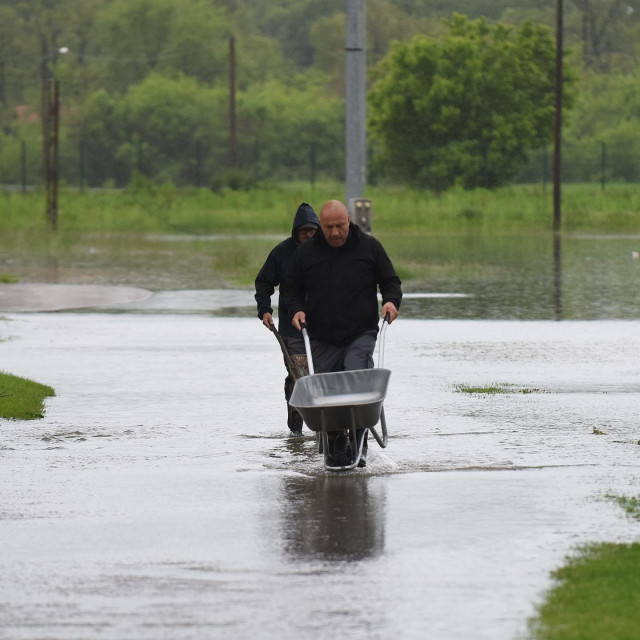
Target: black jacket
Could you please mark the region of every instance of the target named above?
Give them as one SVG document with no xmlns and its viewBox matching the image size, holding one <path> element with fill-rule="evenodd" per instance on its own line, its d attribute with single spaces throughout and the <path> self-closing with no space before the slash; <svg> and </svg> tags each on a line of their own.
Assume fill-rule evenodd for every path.
<svg viewBox="0 0 640 640">
<path fill-rule="evenodd" d="M 308 330 L 311 337 L 336 345 L 347 344 L 364 332 L 377 330 L 379 318 L 377 291 L 379 286 L 383 303 L 390 301 L 399 309 L 402 297 L 401 283 L 387 254 L 379 241 L 366 233 L 351 222 L 349 235 L 345 244 L 339 248 L 330 247 L 320 231 L 297 249 L 293 256 L 284 289 L 280 290 L 292 315 L 301 310 L 305 312 Z"/>
<path fill-rule="evenodd" d="M 319 225 L 318 218 L 312 207 L 306 203 L 302 203 L 298 208 L 293 223 L 291 237 L 287 238 L 272 249 L 255 280 L 255 298 L 257 305 L 258 318 L 262 319 L 264 313 L 274 314 L 271 305 L 271 298 L 277 285 L 281 289 L 293 254 L 300 244 L 297 239 L 296 234 L 299 227 L 310 224 Z M 282 336 L 300 337 L 300 333 L 292 325 L 292 316 L 286 306 L 282 295 L 280 295 L 278 306 L 278 329 Z"/>
</svg>

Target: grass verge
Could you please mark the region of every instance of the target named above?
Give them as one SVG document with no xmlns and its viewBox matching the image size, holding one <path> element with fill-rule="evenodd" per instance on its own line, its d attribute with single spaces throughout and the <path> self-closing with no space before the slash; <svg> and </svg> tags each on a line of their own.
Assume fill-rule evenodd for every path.
<svg viewBox="0 0 640 640">
<path fill-rule="evenodd" d="M 538 615 L 530 624 L 531 636 L 537 640 L 628 640 L 639 638 L 640 620 L 640 543 L 626 544 L 603 543 L 580 548 L 578 557 L 570 559 L 568 563 L 553 574 L 556 584 L 548 594 L 544 603 L 539 607 Z"/>
<path fill-rule="evenodd" d="M 0 418 L 27 420 L 44 417 L 44 402 L 46 398 L 55 395 L 54 390 L 49 386 L 6 373 L 0 372 Z"/>
<path fill-rule="evenodd" d="M 62 188 L 59 199 L 59 233 L 180 233 L 198 234 L 235 233 L 289 233 L 293 215 L 300 201 L 307 201 L 318 210 L 327 199 L 344 199 L 343 183 L 309 184 L 296 182 L 264 186 L 247 191 L 227 191 L 220 193 L 201 188 L 176 188 L 171 185 L 146 184 L 143 188 L 121 190 L 79 192 Z M 399 187 L 368 186 L 366 196 L 372 199 L 374 232 L 458 232 L 466 230 L 481 233 L 509 232 L 526 230 L 544 232 L 551 230 L 553 216 L 552 193 L 536 185 L 514 185 L 495 190 L 477 189 L 473 190 L 451 189 L 438 196 L 430 192 Z M 563 207 L 562 224 L 564 231 L 636 232 L 640 231 L 640 186 L 608 184 L 606 192 L 594 185 L 566 184 L 563 189 Z M 27 233 L 46 232 L 44 192 L 0 192 L 0 232 Z"/>
</svg>

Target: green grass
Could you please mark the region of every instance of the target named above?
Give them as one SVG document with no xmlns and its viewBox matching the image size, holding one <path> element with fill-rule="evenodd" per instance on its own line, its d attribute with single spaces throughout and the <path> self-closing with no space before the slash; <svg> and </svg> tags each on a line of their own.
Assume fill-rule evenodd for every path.
<svg viewBox="0 0 640 640">
<path fill-rule="evenodd" d="M 174 234 L 259 233 L 279 233 L 290 231 L 292 218 L 301 201 L 311 202 L 317 208 L 328 199 L 341 197 L 342 186 L 327 185 L 310 192 L 308 185 L 289 184 L 277 187 L 269 187 L 243 192 L 230 190 L 220 194 L 207 189 L 177 189 L 171 186 L 157 186 L 135 191 L 131 190 L 81 192 L 62 189 L 59 196 L 58 236 L 70 233 L 170 233 Z M 44 192 L 22 193 L 8 192 L 0 193 L 0 230 L 30 234 L 47 230 Z"/>
<path fill-rule="evenodd" d="M 138 233 L 142 232 L 207 234 L 224 233 L 280 233 L 289 231 L 293 214 L 300 202 L 307 201 L 317 209 L 329 198 L 344 199 L 344 185 L 340 183 L 309 184 L 296 182 L 276 185 L 267 185 L 248 191 L 225 190 L 222 194 L 201 188 L 177 189 L 170 185 L 152 185 L 136 190 L 78 192 L 62 189 L 59 196 L 59 233 Z M 373 202 L 373 223 L 375 232 L 412 233 L 418 231 L 458 232 L 466 230 L 485 233 L 531 230 L 540 232 L 550 230 L 552 222 L 552 190 L 533 185 L 518 185 L 495 190 L 477 189 L 470 191 L 452 189 L 438 196 L 429 192 L 400 187 L 367 187 L 366 194 Z M 640 185 L 611 185 L 604 192 L 596 185 L 563 185 L 562 223 L 564 231 L 640 231 Z M 0 233 L 8 232 L 28 234 L 46 231 L 44 192 L 0 192 Z"/>
<path fill-rule="evenodd" d="M 639 637 L 640 621 L 640 543 L 624 544 L 603 543 L 581 548 L 579 555 L 569 560 L 567 564 L 552 574 L 557 584 L 548 592 L 544 603 L 539 608 L 537 617 L 530 623 L 531 637 L 540 640 L 633 640 Z"/>
<path fill-rule="evenodd" d="M 7 284 L 13 284 L 19 282 L 19 277 L 16 276 L 12 274 L 0 273 L 0 283 Z"/>
<path fill-rule="evenodd" d="M 23 378 L 0 372 L 0 418 L 26 420 L 42 418 L 44 413 L 44 402 L 47 397 L 54 396 L 55 392 L 51 387 Z"/>
</svg>

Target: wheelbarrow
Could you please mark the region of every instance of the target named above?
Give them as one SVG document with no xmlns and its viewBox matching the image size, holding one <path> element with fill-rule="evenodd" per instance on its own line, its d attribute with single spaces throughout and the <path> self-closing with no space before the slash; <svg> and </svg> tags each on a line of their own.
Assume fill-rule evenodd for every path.
<svg viewBox="0 0 640 640">
<path fill-rule="evenodd" d="M 316 433 L 319 453 L 324 454 L 324 467 L 331 471 L 342 471 L 356 468 L 361 460 L 366 435 L 369 430 L 382 448 L 387 446 L 388 436 L 383 404 L 386 394 L 391 371 L 383 367 L 384 336 L 389 317 L 384 318 L 379 337 L 378 368 L 314 374 L 310 341 L 305 325 L 302 329 L 309 369 L 309 375 L 297 379 L 289 402 L 302 416 L 308 428 Z M 375 429 L 379 421 L 381 426 L 381 437 Z"/>
</svg>

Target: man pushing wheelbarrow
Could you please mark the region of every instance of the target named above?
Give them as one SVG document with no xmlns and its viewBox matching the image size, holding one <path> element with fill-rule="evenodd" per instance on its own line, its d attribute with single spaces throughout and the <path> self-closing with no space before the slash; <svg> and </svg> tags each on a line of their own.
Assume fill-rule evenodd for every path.
<svg viewBox="0 0 640 640">
<path fill-rule="evenodd" d="M 307 242 L 299 246 L 293 255 L 282 294 L 293 318 L 291 323 L 300 332 L 305 325 L 308 331 L 315 372 L 322 373 L 371 369 L 374 364 L 373 357 L 378 331 L 379 316 L 385 317 L 390 324 L 397 317 L 402 297 L 401 283 L 388 256 L 380 242 L 352 223 L 345 205 L 336 199 L 324 204 L 319 214 L 320 230 Z M 332 430 L 327 457 L 338 466 L 344 466 L 344 444 L 347 434 Z M 359 466 L 366 466 L 366 429 L 364 439 Z M 382 311 L 378 312 L 378 287 L 382 297 Z"/>
</svg>

